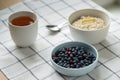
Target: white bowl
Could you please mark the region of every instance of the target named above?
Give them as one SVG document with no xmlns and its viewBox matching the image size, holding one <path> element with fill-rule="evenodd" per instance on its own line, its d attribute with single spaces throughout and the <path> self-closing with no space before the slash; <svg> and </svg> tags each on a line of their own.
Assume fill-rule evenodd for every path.
<svg viewBox="0 0 120 80">
<path fill-rule="evenodd" d="M 93 9 L 81 9 L 83 10 L 79 10 L 74 12 L 70 15 L 68 20 L 69 24 L 70 31 L 72 36 L 75 41 L 86 42 L 91 44 L 95 44 L 100 42 L 106 38 L 108 31 L 110 23 L 110 19 L 108 15 L 104 12 L 99 10 Z M 79 16 L 91 16 L 98 17 L 104 20 L 105 22 L 105 27 L 101 29 L 95 30 L 82 30 L 74 28 L 74 26 L 72 26 L 72 23 L 78 19 L 79 18 L 81 17 Z"/>
<path fill-rule="evenodd" d="M 64 43 L 59 45 L 54 48 L 51 54 L 51 61 L 55 70 L 62 74 L 69 76 L 78 76 L 86 74 L 93 70 L 96 66 L 98 61 L 98 53 L 95 47 L 89 44 L 88 44 L 81 42 L 66 42 L 68 43 Z M 92 53 L 95 57 L 95 59 L 92 63 L 87 66 L 86 66 L 79 68 L 66 68 L 61 66 L 56 63 L 55 62 L 52 58 L 52 55 L 54 55 L 56 51 L 57 51 L 65 47 L 75 47 L 76 46 L 83 47 L 90 51 L 92 51 Z"/>
</svg>

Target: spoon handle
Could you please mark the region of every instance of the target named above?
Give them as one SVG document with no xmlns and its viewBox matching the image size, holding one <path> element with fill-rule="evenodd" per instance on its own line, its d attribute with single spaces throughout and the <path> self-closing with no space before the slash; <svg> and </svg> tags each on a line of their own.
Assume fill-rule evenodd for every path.
<svg viewBox="0 0 120 80">
<path fill-rule="evenodd" d="M 58 25 L 59 30 L 60 29 L 65 26 L 68 25 L 68 22 L 64 22 Z"/>
</svg>

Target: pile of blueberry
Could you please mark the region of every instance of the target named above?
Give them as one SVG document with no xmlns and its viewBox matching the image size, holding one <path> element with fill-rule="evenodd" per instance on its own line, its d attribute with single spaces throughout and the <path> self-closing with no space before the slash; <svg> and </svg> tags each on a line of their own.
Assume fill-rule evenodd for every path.
<svg viewBox="0 0 120 80">
<path fill-rule="evenodd" d="M 63 67 L 68 68 L 81 68 L 85 66 L 87 66 L 94 62 L 96 58 L 95 57 L 92 52 L 91 52 L 83 47 L 71 47 L 67 48 L 63 48 L 56 51 L 55 54 L 52 55 L 52 58 L 55 63 Z"/>
</svg>

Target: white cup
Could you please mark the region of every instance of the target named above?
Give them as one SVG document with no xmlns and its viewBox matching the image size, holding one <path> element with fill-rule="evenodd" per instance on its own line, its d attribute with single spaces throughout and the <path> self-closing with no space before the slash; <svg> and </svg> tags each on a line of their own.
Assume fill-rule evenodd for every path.
<svg viewBox="0 0 120 80">
<path fill-rule="evenodd" d="M 34 42 L 36 39 L 38 31 L 38 22 L 36 14 L 32 13 L 34 12 L 24 11 L 18 11 L 20 12 L 16 12 L 9 16 L 8 20 L 9 22 L 8 21 L 10 33 L 12 38 L 16 45 L 16 46 L 21 47 L 27 47 L 34 43 Z M 20 26 L 12 24 L 12 22 L 11 21 L 16 18 L 18 17 L 22 17 L 20 16 L 27 16 L 33 19 L 34 21 L 34 22 L 28 25 L 22 26 Z"/>
</svg>

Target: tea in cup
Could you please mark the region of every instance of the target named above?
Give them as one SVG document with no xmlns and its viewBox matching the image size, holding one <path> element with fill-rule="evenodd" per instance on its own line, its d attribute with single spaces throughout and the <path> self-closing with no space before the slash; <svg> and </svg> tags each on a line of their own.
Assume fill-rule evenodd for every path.
<svg viewBox="0 0 120 80">
<path fill-rule="evenodd" d="M 26 11 L 18 11 L 20 12 L 16 12 L 10 15 L 8 21 L 10 33 L 12 38 L 16 45 L 16 46 L 21 47 L 27 47 L 34 43 L 34 42 L 36 39 L 38 31 L 38 22 L 36 14 L 32 12 Z"/>
</svg>

